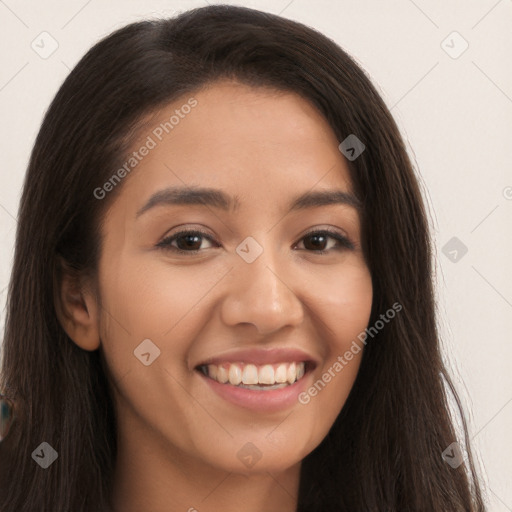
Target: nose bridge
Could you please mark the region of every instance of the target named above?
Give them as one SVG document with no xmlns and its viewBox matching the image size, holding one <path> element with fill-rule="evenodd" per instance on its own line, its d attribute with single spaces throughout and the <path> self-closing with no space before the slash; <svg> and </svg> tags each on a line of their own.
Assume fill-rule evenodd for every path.
<svg viewBox="0 0 512 512">
<path fill-rule="evenodd" d="M 231 326 L 240 323 L 251 323 L 255 325 L 260 333 L 269 333 L 288 325 L 295 326 L 301 323 L 303 318 L 303 309 L 299 298 L 296 293 L 295 286 L 291 273 L 287 269 L 287 262 L 283 260 L 285 256 L 272 247 L 276 245 L 271 242 L 272 234 L 266 233 L 258 237 L 262 244 L 252 237 L 247 237 L 236 249 L 234 267 L 231 272 L 230 285 L 223 306 L 223 321 Z"/>
</svg>

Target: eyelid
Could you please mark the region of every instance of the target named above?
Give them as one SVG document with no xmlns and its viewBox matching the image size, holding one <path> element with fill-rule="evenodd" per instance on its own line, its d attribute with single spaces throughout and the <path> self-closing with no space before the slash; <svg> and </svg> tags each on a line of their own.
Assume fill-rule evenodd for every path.
<svg viewBox="0 0 512 512">
<path fill-rule="evenodd" d="M 211 231 L 199 224 L 183 224 L 176 226 L 171 230 L 165 234 L 162 240 L 184 233 L 193 232 L 201 233 L 203 235 L 212 239 L 215 239 L 215 237 Z"/>
<path fill-rule="evenodd" d="M 204 251 L 205 249 L 185 250 L 172 246 L 171 243 L 181 236 L 193 234 L 199 234 L 214 244 L 221 245 L 212 234 L 202 228 L 190 227 L 187 226 L 178 231 L 172 232 L 164 237 L 156 246 L 159 248 L 180 254 L 196 255 Z M 327 227 L 313 227 L 301 235 L 293 247 L 300 243 L 306 237 L 315 234 L 325 234 L 332 239 L 336 240 L 339 249 L 355 250 L 357 245 L 344 231 L 339 228 Z M 312 251 L 305 251 L 320 255 L 331 252 L 334 248 Z"/>
<path fill-rule="evenodd" d="M 173 238 L 173 241 L 180 236 L 183 236 L 189 234 L 199 234 L 213 243 L 220 245 L 218 241 L 215 238 L 210 232 L 206 231 L 202 228 L 190 227 L 184 227 L 179 230 L 166 235 L 162 239 L 156 246 L 164 249 L 170 245 L 169 240 Z M 183 251 L 178 248 L 173 247 L 174 250 L 191 253 L 193 254 L 196 251 Z"/>
<path fill-rule="evenodd" d="M 314 227 L 310 229 L 309 229 L 300 236 L 299 240 L 300 240 L 306 236 L 311 234 L 318 233 L 326 233 L 335 235 L 349 239 L 349 237 L 344 231 L 339 228 L 336 228 L 328 226 L 326 227 Z"/>
<path fill-rule="evenodd" d="M 295 245 L 301 241 L 308 235 L 320 233 L 320 234 L 325 233 L 336 240 L 343 246 L 348 249 L 353 250 L 357 249 L 357 243 L 352 240 L 344 231 L 338 228 L 328 227 L 314 227 L 302 234 L 298 241 L 297 241 Z M 323 250 L 319 251 L 307 251 L 313 253 L 322 254 L 331 251 L 327 250 Z"/>
</svg>

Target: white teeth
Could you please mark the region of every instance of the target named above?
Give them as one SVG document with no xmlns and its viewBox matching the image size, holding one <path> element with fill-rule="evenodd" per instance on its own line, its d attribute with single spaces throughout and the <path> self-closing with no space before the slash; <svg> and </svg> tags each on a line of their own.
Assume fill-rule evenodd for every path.
<svg viewBox="0 0 512 512">
<path fill-rule="evenodd" d="M 243 370 L 242 379 L 243 384 L 248 385 L 253 385 L 258 384 L 258 371 L 256 366 L 252 364 L 246 365 Z"/>
<path fill-rule="evenodd" d="M 296 363 L 291 361 L 291 363 L 267 364 L 260 366 L 252 364 L 236 363 L 212 364 L 202 367 L 206 375 L 212 379 L 223 384 L 229 384 L 250 389 L 264 389 L 269 390 L 287 386 L 292 384 L 303 377 L 305 373 L 305 362 Z"/>
<path fill-rule="evenodd" d="M 295 363 L 291 363 L 287 371 L 287 380 L 291 385 L 296 379 L 297 374 L 296 370 L 296 366 Z"/>
<path fill-rule="evenodd" d="M 226 369 L 222 366 L 218 366 L 217 375 L 216 380 L 221 383 L 224 384 L 228 382 L 229 378 L 227 369 Z M 208 368 L 211 366 L 217 366 L 215 365 L 209 365 Z"/>
<path fill-rule="evenodd" d="M 230 365 L 228 376 L 229 374 L 229 380 L 230 384 L 235 385 L 239 385 L 242 381 L 242 371 L 240 367 L 238 365 L 232 364 L 233 365 Z"/>
<path fill-rule="evenodd" d="M 285 364 L 281 364 L 276 368 L 274 376 L 276 384 L 277 383 L 283 383 L 287 382 L 287 365 Z"/>
<path fill-rule="evenodd" d="M 218 369 L 219 367 L 215 365 L 210 365 L 206 368 L 208 368 L 208 376 L 216 381 L 218 373 Z"/>
<path fill-rule="evenodd" d="M 272 366 L 267 364 L 268 365 L 265 365 L 259 369 L 258 376 L 259 384 L 267 384 L 271 385 L 275 383 L 274 376 L 274 370 Z"/>
</svg>

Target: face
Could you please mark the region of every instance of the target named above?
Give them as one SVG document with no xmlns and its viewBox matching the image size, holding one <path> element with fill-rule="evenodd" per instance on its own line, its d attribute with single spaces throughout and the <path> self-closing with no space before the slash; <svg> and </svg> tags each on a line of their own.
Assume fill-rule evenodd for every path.
<svg viewBox="0 0 512 512">
<path fill-rule="evenodd" d="M 325 120 L 310 103 L 294 94 L 252 88 L 232 82 L 220 82 L 180 100 L 160 111 L 134 146 L 137 162 L 124 182 L 102 225 L 104 239 L 98 277 L 102 305 L 99 323 L 101 344 L 114 384 L 119 427 L 122 435 L 143 438 L 185 468 L 193 463 L 244 474 L 284 470 L 300 463 L 324 438 L 342 408 L 356 377 L 363 351 L 353 351 L 350 362 L 343 357 L 368 324 L 372 301 L 371 276 L 362 254 L 359 213 L 352 202 L 353 190 L 346 162 L 338 147 L 339 142 Z M 341 192 L 333 203 L 324 200 L 328 192 Z M 196 195 L 178 192 L 185 187 L 196 190 Z M 212 189 L 214 193 L 199 195 L 198 189 Z"/>
</svg>

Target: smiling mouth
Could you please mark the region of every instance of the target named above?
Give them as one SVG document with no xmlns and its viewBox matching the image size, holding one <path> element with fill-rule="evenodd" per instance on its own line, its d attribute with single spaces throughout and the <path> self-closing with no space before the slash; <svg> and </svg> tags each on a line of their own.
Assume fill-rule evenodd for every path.
<svg viewBox="0 0 512 512">
<path fill-rule="evenodd" d="M 292 385 L 303 378 L 305 374 L 311 371 L 316 364 L 311 361 L 302 361 L 300 362 L 285 362 L 273 364 L 256 365 L 251 363 L 231 363 L 200 365 L 195 369 L 205 376 L 221 384 L 230 385 L 235 387 L 261 391 L 267 391 L 285 388 Z"/>
</svg>

